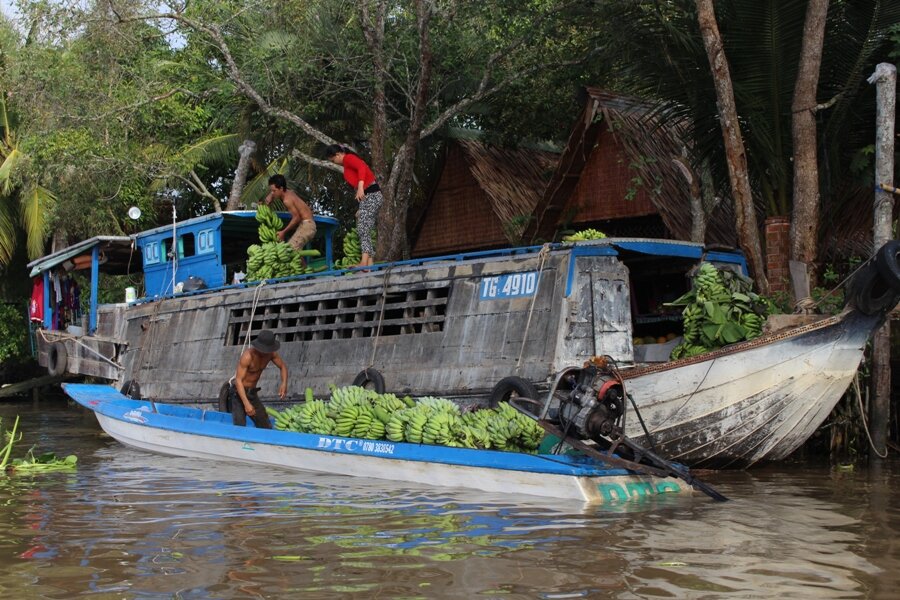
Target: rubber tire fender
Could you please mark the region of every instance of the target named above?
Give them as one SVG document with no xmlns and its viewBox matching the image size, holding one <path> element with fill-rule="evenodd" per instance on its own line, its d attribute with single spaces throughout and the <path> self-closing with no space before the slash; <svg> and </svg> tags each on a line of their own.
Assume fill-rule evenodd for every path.
<svg viewBox="0 0 900 600">
<path fill-rule="evenodd" d="M 47 368 L 48 372 L 51 376 L 60 376 L 66 373 L 68 358 L 67 350 L 64 342 L 59 341 L 53 343 L 49 346 L 47 358 L 48 362 Z"/>
<path fill-rule="evenodd" d="M 140 385 L 137 381 L 128 379 L 123 383 L 119 391 L 124 395 L 130 398 L 138 400 L 142 398 L 140 389 Z"/>
<path fill-rule="evenodd" d="M 862 314 L 873 315 L 888 310 L 896 306 L 900 297 L 900 293 L 889 285 L 882 276 L 876 266 L 870 264 L 862 268 L 853 278 L 850 284 L 849 302 L 853 304 Z"/>
<path fill-rule="evenodd" d="M 370 383 L 372 387 L 369 389 L 375 389 L 373 390 L 382 395 L 385 391 L 385 383 L 383 375 L 377 370 L 373 368 L 367 368 L 359 373 L 354 379 L 352 383 L 353 386 L 364 387 L 365 389 Z"/>
<path fill-rule="evenodd" d="M 225 381 L 221 387 L 218 395 L 217 412 L 231 413 L 231 408 L 229 398 L 229 394 L 231 385 L 229 381 Z"/>
<path fill-rule="evenodd" d="M 874 261 L 878 271 L 886 283 L 896 290 L 900 291 L 900 261 L 898 261 L 898 254 L 900 254 L 900 241 L 896 240 L 891 240 L 887 242 L 878 250 Z"/>
<path fill-rule="evenodd" d="M 514 393 L 517 396 L 534 400 L 538 400 L 538 392 L 534 385 L 530 382 L 518 376 L 509 376 L 500 380 L 492 389 L 489 401 L 489 407 L 495 408 L 502 402 L 507 402 Z"/>
</svg>

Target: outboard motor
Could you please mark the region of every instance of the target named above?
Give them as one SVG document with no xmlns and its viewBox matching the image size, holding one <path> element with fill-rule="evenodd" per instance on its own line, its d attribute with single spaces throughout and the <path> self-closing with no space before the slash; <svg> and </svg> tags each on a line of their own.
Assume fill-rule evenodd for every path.
<svg viewBox="0 0 900 600">
<path fill-rule="evenodd" d="M 569 383 L 572 389 L 568 397 L 560 402 L 558 417 L 562 429 L 571 435 L 596 441 L 610 436 L 616 431 L 621 429 L 621 420 L 624 414 L 625 404 L 624 391 L 621 381 L 609 370 L 605 359 L 600 359 L 587 365 L 569 376 Z"/>
</svg>

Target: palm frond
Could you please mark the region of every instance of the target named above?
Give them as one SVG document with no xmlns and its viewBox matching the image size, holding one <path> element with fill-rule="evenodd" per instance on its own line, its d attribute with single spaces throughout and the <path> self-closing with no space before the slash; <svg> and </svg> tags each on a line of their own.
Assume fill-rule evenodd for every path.
<svg viewBox="0 0 900 600">
<path fill-rule="evenodd" d="M 266 52 L 281 52 L 285 51 L 295 44 L 299 39 L 297 35 L 283 31 L 268 31 L 261 34 L 258 39 L 258 45 Z"/>
<path fill-rule="evenodd" d="M 244 188 L 241 195 L 241 203 L 249 207 L 252 203 L 261 201 L 265 197 L 268 192 L 268 178 L 275 174 L 285 174 L 288 168 L 288 159 L 285 157 L 278 157 L 267 165 L 265 170 L 256 175 Z"/>
<path fill-rule="evenodd" d="M 4 98 L 0 97 L 0 127 L 2 127 L 2 136 L 4 145 L 8 147 L 11 146 L 11 132 L 8 113 L 7 112 L 6 103 Z"/>
<path fill-rule="evenodd" d="M 13 179 L 13 174 L 23 155 L 16 147 L 12 147 L 6 155 L 0 168 L 0 195 L 9 196 L 15 187 Z"/>
<path fill-rule="evenodd" d="M 6 265 L 11 262 L 16 246 L 16 233 L 15 222 L 13 218 L 13 201 L 10 197 L 0 198 L 0 264 Z"/>
<path fill-rule="evenodd" d="M 239 155 L 238 149 L 243 139 L 237 134 L 225 134 L 207 138 L 185 148 L 179 153 L 179 157 L 184 164 L 188 166 L 187 171 L 201 164 L 208 166 L 219 165 L 230 165 L 235 163 Z"/>
<path fill-rule="evenodd" d="M 45 240 L 48 229 L 48 218 L 51 212 L 51 207 L 58 200 L 52 192 L 40 185 L 34 185 L 27 189 L 20 197 L 20 222 L 26 236 L 26 248 L 29 259 L 36 259 L 43 254 Z"/>
</svg>

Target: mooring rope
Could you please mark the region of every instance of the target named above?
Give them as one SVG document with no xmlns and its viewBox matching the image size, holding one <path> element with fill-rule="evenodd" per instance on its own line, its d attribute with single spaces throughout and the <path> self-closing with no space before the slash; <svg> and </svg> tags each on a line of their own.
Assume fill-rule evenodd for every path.
<svg viewBox="0 0 900 600">
<path fill-rule="evenodd" d="M 251 333 L 253 328 L 253 324 L 261 290 L 266 283 L 266 282 L 263 278 L 256 287 L 254 292 L 254 296 L 251 309 L 250 319 L 248 323 L 248 326 L 241 352 L 243 352 L 249 346 Z"/>
<path fill-rule="evenodd" d="M 541 280 L 541 276 L 546 262 L 546 259 L 550 252 L 550 243 L 545 243 L 539 252 L 540 262 L 539 270 L 534 292 L 528 313 L 528 315 L 516 367 L 516 373 L 520 372 L 525 347 L 537 297 Z M 570 257 L 570 260 L 575 260 L 575 257 Z"/>
<path fill-rule="evenodd" d="M 886 447 L 883 454 L 876 448 L 872 439 L 868 426 L 862 401 L 858 373 L 858 371 L 854 376 L 853 381 L 858 403 L 861 418 L 869 444 L 876 456 L 883 459 L 889 455 Z"/>
<path fill-rule="evenodd" d="M 381 302 L 381 307 L 378 324 L 374 335 L 372 351 L 371 357 L 367 368 L 372 368 L 374 364 L 378 343 L 382 326 L 386 303 L 387 288 L 389 276 L 391 269 L 390 265 L 385 269 Z"/>
<path fill-rule="evenodd" d="M 91 353 L 99 357 L 118 369 L 124 370 L 124 367 L 109 358 L 83 343 L 82 341 L 75 337 L 71 337 L 72 341 L 76 344 L 83 347 Z M 46 330 L 38 329 L 38 332 L 43 340 L 49 344 L 63 339 L 61 332 L 56 335 L 60 335 L 55 339 L 48 339 Z"/>
</svg>

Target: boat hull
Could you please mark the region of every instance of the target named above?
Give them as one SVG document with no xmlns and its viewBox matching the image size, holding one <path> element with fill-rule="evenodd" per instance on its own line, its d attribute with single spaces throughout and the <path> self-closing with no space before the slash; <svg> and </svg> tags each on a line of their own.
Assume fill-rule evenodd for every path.
<svg viewBox="0 0 900 600">
<path fill-rule="evenodd" d="M 868 337 L 883 318 L 849 311 L 841 315 L 783 333 L 778 333 L 694 358 L 634 371 L 625 375 L 625 385 L 634 398 L 655 445 L 663 455 L 693 467 L 710 468 L 729 468 L 746 467 L 760 461 L 783 459 L 803 444 L 825 420 L 855 377 Z M 644 445 L 649 445 L 638 420 L 632 417 L 625 432 Z"/>
<path fill-rule="evenodd" d="M 112 389 L 104 386 L 66 384 L 65 388 L 70 397 L 95 412 L 102 428 L 117 441 L 131 447 L 162 454 L 275 467 L 285 469 L 362 477 L 433 486 L 469 488 L 500 494 L 520 494 L 608 504 L 666 493 L 690 493 L 692 489 L 680 480 L 655 478 L 562 456 L 545 456 L 366 440 L 232 426 L 227 414 L 184 407 L 127 400 Z"/>
</svg>

